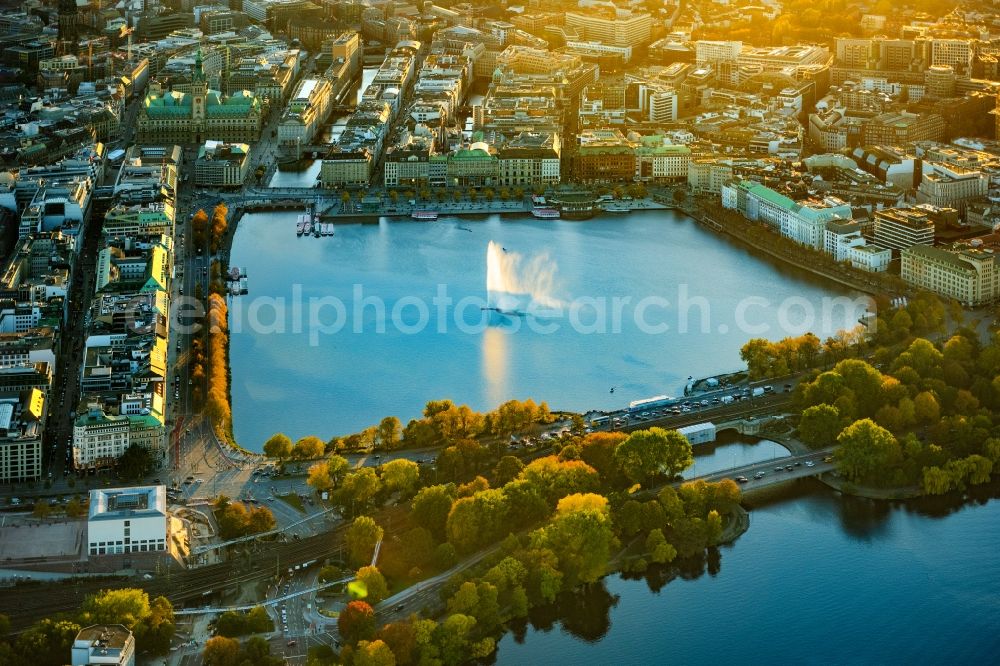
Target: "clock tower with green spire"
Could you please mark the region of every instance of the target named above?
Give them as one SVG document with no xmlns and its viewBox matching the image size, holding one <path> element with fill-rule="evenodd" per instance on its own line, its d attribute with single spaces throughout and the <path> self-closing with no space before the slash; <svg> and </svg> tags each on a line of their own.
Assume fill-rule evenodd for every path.
<svg viewBox="0 0 1000 666">
<path fill-rule="evenodd" d="M 196 134 L 196 143 L 200 143 L 205 126 L 206 112 L 206 102 L 208 94 L 208 85 L 204 74 L 202 52 L 200 47 L 197 52 L 192 74 L 191 92 L 192 100 L 192 120 L 195 126 Z"/>
</svg>

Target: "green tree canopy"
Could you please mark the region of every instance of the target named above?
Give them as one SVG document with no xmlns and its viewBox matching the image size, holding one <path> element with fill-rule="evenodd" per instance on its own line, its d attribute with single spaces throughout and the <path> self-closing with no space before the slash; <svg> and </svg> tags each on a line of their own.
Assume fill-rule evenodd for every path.
<svg viewBox="0 0 1000 666">
<path fill-rule="evenodd" d="M 682 435 L 675 430 L 666 430 L 656 427 L 634 432 L 615 449 L 615 458 L 624 475 L 634 481 L 649 481 L 659 474 L 665 474 L 669 477 L 678 474 L 691 465 L 693 461 L 690 442 Z"/>
<path fill-rule="evenodd" d="M 349 562 L 356 567 L 370 564 L 376 545 L 383 538 L 383 529 L 369 516 L 359 516 L 353 522 L 345 534 L 345 539 L 348 552 Z"/>
<path fill-rule="evenodd" d="M 413 501 L 411 517 L 416 524 L 427 529 L 439 540 L 445 538 L 445 530 L 446 522 L 454 500 L 454 488 L 444 485 L 426 486 L 418 492 Z"/>
<path fill-rule="evenodd" d="M 606 572 L 612 550 L 616 542 L 607 508 L 595 508 L 587 502 L 580 502 L 581 507 L 558 513 L 548 525 L 531 534 L 532 546 L 551 550 L 556 555 L 563 578 L 564 589 L 573 589 L 576 585 L 597 582 Z M 578 503 L 570 502 L 572 506 Z"/>
<path fill-rule="evenodd" d="M 844 423 L 837 408 L 825 403 L 809 407 L 802 413 L 799 425 L 799 436 L 804 443 L 814 448 L 825 448 L 835 444 L 837 436 L 843 428 Z"/>
<path fill-rule="evenodd" d="M 887 473 L 901 461 L 901 448 L 895 437 L 887 430 L 869 419 L 863 419 L 852 424 L 843 430 L 837 439 L 839 445 L 835 452 L 835 459 L 839 470 L 849 479 L 856 482 L 878 482 L 886 477 Z"/>
<path fill-rule="evenodd" d="M 458 499 L 453 505 L 447 519 L 446 530 L 448 540 L 458 551 L 468 553 L 478 548 L 497 541 L 507 533 L 508 526 L 506 522 L 509 506 L 503 492 L 499 490 L 486 490 L 469 497 Z"/>
<path fill-rule="evenodd" d="M 292 450 L 292 442 L 288 436 L 283 433 L 276 433 L 269 438 L 264 444 L 263 451 L 265 455 L 272 458 L 283 459 L 290 457 Z"/>
<path fill-rule="evenodd" d="M 400 458 L 385 463 L 380 468 L 382 483 L 389 492 L 399 492 L 405 497 L 410 496 L 418 487 L 420 479 L 420 469 L 418 464 L 410 460 Z"/>
</svg>

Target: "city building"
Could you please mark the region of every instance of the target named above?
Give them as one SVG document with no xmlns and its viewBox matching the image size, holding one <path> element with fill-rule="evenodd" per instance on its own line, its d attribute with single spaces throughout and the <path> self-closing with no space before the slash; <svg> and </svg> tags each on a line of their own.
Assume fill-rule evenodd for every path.
<svg viewBox="0 0 1000 666">
<path fill-rule="evenodd" d="M 435 153 L 432 138 L 427 136 L 416 136 L 406 132 L 404 139 L 387 150 L 384 160 L 384 183 L 386 187 L 397 187 L 401 186 L 419 188 L 431 185 L 431 159 L 440 158 L 446 160 L 446 156 L 439 156 Z"/>
<path fill-rule="evenodd" d="M 1000 293 L 1000 286 L 998 282 L 997 257 L 991 250 L 973 246 L 960 249 L 948 249 L 916 245 L 901 251 L 901 277 L 910 285 L 931 291 L 947 298 L 952 298 L 969 307 L 975 307 L 996 302 Z"/>
<path fill-rule="evenodd" d="M 882 272 L 887 270 L 892 260 L 892 251 L 872 244 L 864 244 L 850 247 L 848 251 L 848 261 L 854 268 L 870 272 Z"/>
<path fill-rule="evenodd" d="M 251 162 L 249 145 L 244 143 L 232 144 L 215 141 L 208 141 L 199 148 L 199 153 L 194 165 L 195 184 L 199 186 L 220 187 L 237 187 L 243 185 L 250 173 Z"/>
<path fill-rule="evenodd" d="M 700 66 L 708 64 L 716 64 L 722 62 L 735 62 L 739 57 L 743 47 L 742 41 L 722 41 L 698 40 L 695 44 L 695 63 Z"/>
<path fill-rule="evenodd" d="M 852 220 L 851 206 L 836 198 L 810 199 L 797 202 L 754 181 L 741 180 L 722 187 L 722 203 L 725 208 L 739 211 L 750 220 L 765 222 L 782 235 L 800 244 L 819 249 L 823 249 L 827 222 L 835 220 Z"/>
<path fill-rule="evenodd" d="M 908 191 L 912 189 L 920 182 L 921 162 L 920 158 L 896 148 L 879 146 L 869 146 L 864 148 L 858 147 L 853 149 L 851 156 L 859 168 L 873 175 L 886 184 L 892 184 L 904 191 Z"/>
<path fill-rule="evenodd" d="M 579 133 L 578 138 L 579 145 L 570 153 L 570 168 L 572 176 L 586 183 L 610 183 L 633 182 L 636 178 L 636 143 L 626 138 L 620 130 L 588 130 Z"/>
<path fill-rule="evenodd" d="M 37 480 L 41 477 L 43 461 L 42 456 L 42 437 L 46 406 L 45 392 L 37 387 L 24 391 L 0 394 L 0 483 L 11 483 Z"/>
<path fill-rule="evenodd" d="M 93 470 L 112 467 L 129 446 L 129 420 L 127 416 L 107 414 L 99 405 L 90 405 L 84 413 L 77 416 L 74 422 L 73 435 L 73 466 L 76 471 Z"/>
<path fill-rule="evenodd" d="M 687 175 L 688 185 L 695 194 L 721 194 L 723 188 L 733 177 L 733 169 L 730 163 L 712 158 L 690 158 Z"/>
<path fill-rule="evenodd" d="M 278 124 L 278 138 L 281 145 L 304 146 L 310 144 L 319 129 L 328 117 L 331 107 L 331 82 L 322 77 L 303 79 L 298 85 L 290 100 Z"/>
<path fill-rule="evenodd" d="M 964 168 L 957 165 L 938 162 L 924 162 L 919 185 L 917 191 L 917 202 L 928 203 L 938 207 L 950 207 L 964 210 L 964 203 L 987 195 L 989 187 L 989 179 L 981 170 L 973 168 Z"/>
<path fill-rule="evenodd" d="M 874 240 L 876 245 L 893 250 L 895 255 L 900 251 L 918 245 L 933 246 L 935 237 L 935 226 L 933 221 L 925 211 L 913 208 L 895 208 L 875 211 L 874 224 Z"/>
<path fill-rule="evenodd" d="M 320 172 L 320 181 L 325 188 L 341 187 L 364 187 L 368 185 L 371 179 L 374 162 L 372 153 L 366 146 L 355 150 L 336 148 L 330 151 L 323 159 Z"/>
<path fill-rule="evenodd" d="M 865 145 L 899 146 L 920 141 L 938 141 L 944 139 L 945 121 L 941 116 L 936 114 L 917 114 L 904 111 L 879 114 L 863 124 L 862 140 Z"/>
<path fill-rule="evenodd" d="M 850 249 L 865 244 L 865 240 L 862 236 L 861 225 L 851 221 L 837 221 L 826 222 L 823 248 L 826 253 L 831 255 L 835 261 L 841 262 L 850 261 Z"/>
<path fill-rule="evenodd" d="M 640 181 L 666 181 L 687 180 L 691 158 L 691 150 L 685 145 L 671 144 L 667 138 L 660 135 L 641 136 L 640 144 L 636 149 L 637 177 Z"/>
<path fill-rule="evenodd" d="M 124 625 L 115 625 L 91 625 L 80 630 L 73 642 L 71 650 L 71 666 L 135 666 L 135 642 L 133 634 Z"/>
<path fill-rule="evenodd" d="M 449 155 L 447 170 L 447 178 L 450 185 L 479 187 L 496 185 L 498 181 L 498 158 L 496 153 L 486 142 L 475 142 L 465 148 L 460 149 Z"/>
<path fill-rule="evenodd" d="M 541 133 L 529 132 L 522 132 L 513 139 L 502 145 L 498 150 L 498 181 L 501 186 L 515 186 L 530 187 L 538 185 L 551 185 L 560 183 L 561 138 L 559 134 L 552 132 Z"/>
<path fill-rule="evenodd" d="M 153 203 L 131 205 L 119 204 L 107 211 L 102 227 L 104 235 L 108 237 L 124 237 L 142 235 L 173 235 L 175 216 L 175 209 L 172 201 L 161 201 Z"/>
<path fill-rule="evenodd" d="M 137 142 L 152 144 L 175 143 L 201 143 L 209 139 L 230 142 L 253 142 L 259 138 L 262 121 L 261 103 L 253 92 L 243 90 L 225 99 L 218 91 L 209 90 L 203 69 L 200 49 L 196 58 L 189 91 L 165 90 L 157 83 L 150 84 L 148 93 L 141 104 L 137 120 Z"/>
<path fill-rule="evenodd" d="M 639 48 L 647 45 L 651 42 L 652 18 L 650 14 L 634 12 L 622 9 L 607 10 L 603 11 L 596 7 L 590 7 L 586 13 L 569 12 L 564 15 L 565 26 L 575 30 L 583 41 L 594 41 L 613 46 Z"/>
<path fill-rule="evenodd" d="M 87 526 L 88 553 L 90 557 L 121 554 L 162 552 L 168 550 L 170 535 L 170 521 L 166 508 L 166 498 L 165 485 L 99 489 L 91 490 Z"/>
</svg>

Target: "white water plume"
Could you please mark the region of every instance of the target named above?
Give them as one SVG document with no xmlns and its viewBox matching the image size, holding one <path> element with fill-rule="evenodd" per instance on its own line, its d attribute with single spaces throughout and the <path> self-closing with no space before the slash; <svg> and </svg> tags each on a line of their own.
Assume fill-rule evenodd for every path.
<svg viewBox="0 0 1000 666">
<path fill-rule="evenodd" d="M 555 287 L 556 263 L 545 253 L 526 258 L 518 252 L 509 251 L 491 240 L 487 249 L 487 298 L 489 306 L 505 311 L 525 311 L 531 304 L 547 308 L 559 308 L 562 304 L 553 294 Z"/>
</svg>

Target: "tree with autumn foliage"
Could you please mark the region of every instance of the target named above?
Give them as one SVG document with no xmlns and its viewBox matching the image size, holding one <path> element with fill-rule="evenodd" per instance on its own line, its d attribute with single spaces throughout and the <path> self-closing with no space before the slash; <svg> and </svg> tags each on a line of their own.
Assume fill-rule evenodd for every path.
<svg viewBox="0 0 1000 666">
<path fill-rule="evenodd" d="M 340 614 L 338 618 L 338 628 L 340 636 L 351 645 L 363 640 L 368 640 L 374 636 L 376 627 L 375 615 L 372 606 L 364 601 L 356 600 L 349 603 Z"/>
</svg>

